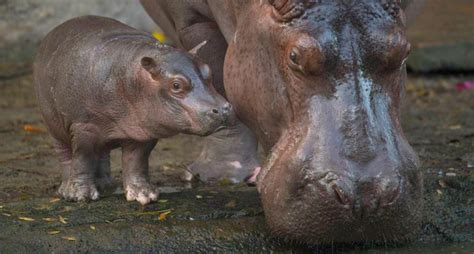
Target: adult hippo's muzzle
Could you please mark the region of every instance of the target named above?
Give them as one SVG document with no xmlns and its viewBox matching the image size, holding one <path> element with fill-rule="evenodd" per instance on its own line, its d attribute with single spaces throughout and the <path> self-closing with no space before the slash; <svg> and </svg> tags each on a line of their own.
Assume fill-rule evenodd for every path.
<svg viewBox="0 0 474 254">
<path fill-rule="evenodd" d="M 273 149 L 271 156 L 259 177 L 258 185 L 267 221 L 272 232 L 285 238 L 312 243 L 356 242 L 361 241 L 397 241 L 407 239 L 417 233 L 420 223 L 422 207 L 422 177 L 418 170 L 419 164 L 418 158 L 407 142 L 398 121 L 398 111 L 393 109 L 390 98 L 375 84 L 360 77 L 346 79 L 344 83 L 338 86 L 333 97 L 313 96 L 308 105 L 307 114 L 295 119 Z"/>
</svg>

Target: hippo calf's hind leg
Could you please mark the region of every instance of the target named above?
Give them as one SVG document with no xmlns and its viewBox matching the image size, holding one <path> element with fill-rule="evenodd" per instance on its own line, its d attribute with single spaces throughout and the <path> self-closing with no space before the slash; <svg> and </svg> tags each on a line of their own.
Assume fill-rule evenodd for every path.
<svg viewBox="0 0 474 254">
<path fill-rule="evenodd" d="M 101 156 L 99 160 L 99 164 L 97 169 L 96 172 L 96 182 L 97 186 L 101 192 L 109 191 L 113 191 L 115 186 L 115 184 L 112 177 L 111 178 L 110 159 L 110 151 L 105 151 Z"/>
<path fill-rule="evenodd" d="M 257 141 L 250 129 L 237 119 L 236 124 L 218 132 L 206 137 L 204 147 L 199 157 L 188 167 L 193 175 L 198 175 L 200 180 L 204 182 L 217 181 L 225 179 L 235 182 L 243 182 L 254 183 L 255 179 L 255 174 L 259 169 L 259 163 L 257 159 Z M 193 24 L 178 31 L 179 36 L 184 48 L 189 49 L 204 41 L 208 42 L 196 54 L 211 67 L 214 87 L 219 93 L 225 97 L 225 91 L 223 83 L 223 69 L 227 46 L 226 41 L 215 22 L 203 22 Z"/>
<path fill-rule="evenodd" d="M 65 169 L 63 182 L 58 192 L 67 200 L 74 201 L 80 201 L 97 200 L 99 197 L 99 193 L 95 185 L 95 173 L 100 162 L 100 158 L 97 154 L 97 149 L 94 140 L 97 140 L 93 131 L 87 125 L 79 124 L 72 124 L 71 129 L 73 134 L 72 143 L 72 153 L 70 166 Z"/>
<path fill-rule="evenodd" d="M 128 201 L 137 201 L 144 205 L 153 201 L 156 201 L 159 193 L 157 187 L 150 183 L 148 174 L 149 162 L 148 157 L 155 146 L 157 141 L 153 141 L 141 143 L 137 142 L 128 142 L 122 145 L 122 150 L 123 184 L 126 197 Z"/>
</svg>

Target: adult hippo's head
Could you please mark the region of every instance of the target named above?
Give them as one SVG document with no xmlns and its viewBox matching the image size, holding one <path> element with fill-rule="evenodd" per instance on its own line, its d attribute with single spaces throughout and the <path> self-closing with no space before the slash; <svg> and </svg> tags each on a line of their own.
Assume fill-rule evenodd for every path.
<svg viewBox="0 0 474 254">
<path fill-rule="evenodd" d="M 405 34 L 404 14 L 398 0 L 277 0 L 271 1 L 259 0 L 245 7 L 237 23 L 235 36 L 229 44 L 224 72 L 226 91 L 239 116 L 256 134 L 269 156 L 259 176 L 258 185 L 267 222 L 272 233 L 285 238 L 315 244 L 341 242 L 405 240 L 415 235 L 420 225 L 422 206 L 422 178 L 417 157 L 404 136 L 400 122 L 400 102 L 406 78 L 405 61 L 411 49 Z"/>
</svg>

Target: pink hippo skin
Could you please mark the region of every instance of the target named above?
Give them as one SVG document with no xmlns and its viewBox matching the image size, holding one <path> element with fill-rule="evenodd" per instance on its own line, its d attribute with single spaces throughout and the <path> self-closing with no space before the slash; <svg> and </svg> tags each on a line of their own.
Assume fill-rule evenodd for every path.
<svg viewBox="0 0 474 254">
<path fill-rule="evenodd" d="M 46 125 L 53 138 L 63 169 L 63 180 L 59 190 L 60 195 L 67 200 L 74 201 L 97 200 L 99 196 L 99 191 L 111 184 L 109 155 L 112 148 L 122 147 L 123 184 L 127 201 L 138 200 L 142 205 L 158 199 L 158 190 L 148 179 L 148 158 L 158 139 L 172 136 L 178 133 L 208 135 L 224 126 L 233 115 L 231 105 L 215 91 L 211 83 L 211 74 L 208 66 L 198 61 L 195 55 L 163 45 L 148 34 L 134 29 L 112 19 L 93 16 L 85 16 L 70 20 L 57 27 L 46 36 L 40 46 L 34 66 L 34 77 L 38 102 Z"/>
</svg>

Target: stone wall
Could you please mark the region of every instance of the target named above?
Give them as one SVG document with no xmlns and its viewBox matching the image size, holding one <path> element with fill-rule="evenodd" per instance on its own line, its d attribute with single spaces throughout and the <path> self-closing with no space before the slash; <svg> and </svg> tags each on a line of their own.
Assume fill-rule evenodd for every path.
<svg viewBox="0 0 474 254">
<path fill-rule="evenodd" d="M 412 45 L 412 53 L 408 61 L 408 65 L 412 70 L 420 72 L 433 71 L 474 71 L 474 0 L 426 0 L 426 5 L 414 24 L 409 30 L 408 34 Z"/>
<path fill-rule="evenodd" d="M 30 71 L 36 48 L 41 38 L 54 27 L 70 18 L 87 14 L 100 15 L 115 18 L 127 24 L 140 29 L 150 31 L 158 29 L 142 8 L 137 0 L 0 0 L 0 79 L 17 76 Z M 474 0 L 426 0 L 427 3 L 423 11 L 409 31 L 409 36 L 413 50 L 408 62 L 409 68 L 414 71 L 421 72 L 445 70 L 466 71 L 474 71 Z M 403 4 L 412 1 L 421 1 L 419 0 L 405 0 Z"/>
<path fill-rule="evenodd" d="M 40 40 L 54 27 L 71 18 L 83 15 L 98 15 L 110 17 L 117 19 L 133 27 L 150 31 L 155 29 L 156 26 L 143 9 L 138 0 L 26 0 L 0 0 L 0 78 L 19 75 L 25 72 L 29 72 L 31 68 L 31 63 Z"/>
</svg>

